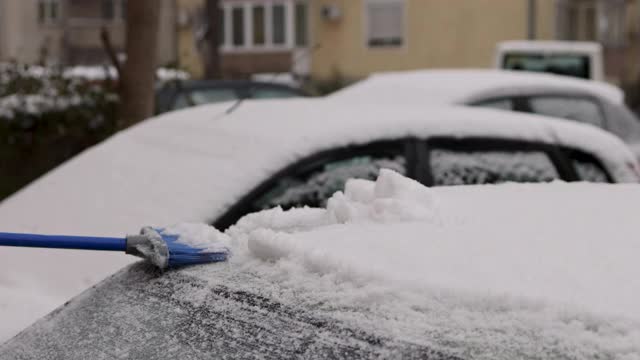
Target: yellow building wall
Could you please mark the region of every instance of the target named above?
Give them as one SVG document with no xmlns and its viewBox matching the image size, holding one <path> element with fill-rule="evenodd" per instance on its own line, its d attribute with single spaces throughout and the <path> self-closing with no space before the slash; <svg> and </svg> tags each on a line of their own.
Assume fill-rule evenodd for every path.
<svg viewBox="0 0 640 360">
<path fill-rule="evenodd" d="M 176 5 L 178 14 L 177 15 L 178 18 L 182 17 L 188 22 L 183 25 L 178 24 L 177 31 L 177 50 L 178 64 L 179 68 L 189 72 L 195 78 L 201 78 L 204 73 L 204 65 L 195 43 L 194 34 L 193 20 L 199 10 L 200 12 L 204 6 L 204 0 L 177 0 Z"/>
<path fill-rule="evenodd" d="M 495 44 L 501 40 L 525 39 L 527 35 L 527 0 L 405 0 L 405 44 L 400 48 L 367 48 L 365 33 L 365 0 L 314 0 L 312 4 L 311 18 L 312 36 L 319 48 L 312 54 L 312 76 L 317 79 L 327 79 L 337 74 L 350 78 L 364 77 L 372 72 L 426 68 L 490 67 L 493 63 Z M 537 39 L 553 39 L 555 32 L 555 0 L 537 0 Z M 320 8 L 326 4 L 336 4 L 342 9 L 342 18 L 335 22 L 322 19 Z"/>
</svg>

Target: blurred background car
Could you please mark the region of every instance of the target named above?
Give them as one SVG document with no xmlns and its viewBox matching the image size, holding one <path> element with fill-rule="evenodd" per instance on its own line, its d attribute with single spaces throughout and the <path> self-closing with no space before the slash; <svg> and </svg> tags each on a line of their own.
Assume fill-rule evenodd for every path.
<svg viewBox="0 0 640 360">
<path fill-rule="evenodd" d="M 531 113 L 573 120 L 598 127 L 611 132 L 623 139 L 640 157 L 640 121 L 624 103 L 624 96 L 620 89 L 605 83 L 549 74 L 493 70 L 424 70 L 375 74 L 368 78 L 327 96 L 329 100 L 342 103 L 355 102 L 365 103 L 370 102 L 383 103 L 400 107 L 412 104 L 421 104 L 426 107 L 435 104 L 457 104 Z"/>
<path fill-rule="evenodd" d="M 593 42 L 563 41 L 507 41 L 497 44 L 495 66 L 499 69 L 528 71 L 549 73 L 599 81 L 605 81 L 602 47 L 599 43 Z"/>
<path fill-rule="evenodd" d="M 252 99 L 285 98 L 309 96 L 308 94 L 300 89 L 285 85 L 271 82 L 262 82 L 246 80 L 176 80 L 164 84 L 156 94 L 156 113 L 163 113 L 169 111 L 177 110 L 192 106 L 228 101 L 236 101 L 240 99 Z"/>
</svg>

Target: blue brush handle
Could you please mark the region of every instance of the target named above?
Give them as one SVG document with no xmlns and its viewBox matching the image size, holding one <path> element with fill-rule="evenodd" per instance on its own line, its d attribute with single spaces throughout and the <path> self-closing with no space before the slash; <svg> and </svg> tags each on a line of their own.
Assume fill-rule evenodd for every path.
<svg viewBox="0 0 640 360">
<path fill-rule="evenodd" d="M 47 248 L 70 249 L 98 250 L 117 251 L 126 251 L 126 238 L 120 238 L 100 237 L 78 236 L 52 235 L 24 234 L 25 233 L 6 233 L 0 232 L 0 246 L 33 247 Z"/>
</svg>

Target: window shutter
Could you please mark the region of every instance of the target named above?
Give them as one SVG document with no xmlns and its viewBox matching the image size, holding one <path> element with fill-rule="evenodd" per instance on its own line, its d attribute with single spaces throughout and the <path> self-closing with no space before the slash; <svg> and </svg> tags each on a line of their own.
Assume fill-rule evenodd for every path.
<svg viewBox="0 0 640 360">
<path fill-rule="evenodd" d="M 403 40 L 403 4 L 400 2 L 372 2 L 368 4 L 369 34 L 369 45 L 374 46 L 401 45 Z"/>
</svg>

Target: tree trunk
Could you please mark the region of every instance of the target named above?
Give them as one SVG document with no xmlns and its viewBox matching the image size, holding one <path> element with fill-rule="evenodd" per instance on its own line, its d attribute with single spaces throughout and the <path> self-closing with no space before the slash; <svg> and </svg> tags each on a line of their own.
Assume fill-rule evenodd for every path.
<svg viewBox="0 0 640 360">
<path fill-rule="evenodd" d="M 119 129 L 125 128 L 152 116 L 154 112 L 154 88 L 157 45 L 157 35 L 159 23 L 159 5 L 157 0 L 131 0 L 126 2 L 126 53 L 127 57 L 120 80 L 120 89 L 121 103 L 119 117 Z"/>
<path fill-rule="evenodd" d="M 221 76 L 219 47 L 220 45 L 220 29 L 222 13 L 219 6 L 219 0 L 206 0 L 205 12 L 207 28 L 206 39 L 207 44 L 206 48 L 208 52 L 207 56 L 205 56 L 205 77 L 208 79 L 219 79 Z"/>
</svg>

